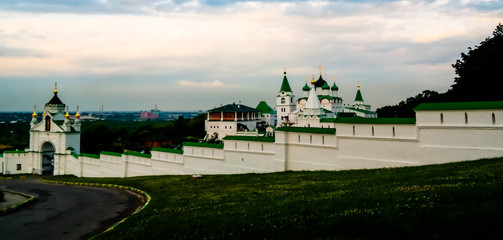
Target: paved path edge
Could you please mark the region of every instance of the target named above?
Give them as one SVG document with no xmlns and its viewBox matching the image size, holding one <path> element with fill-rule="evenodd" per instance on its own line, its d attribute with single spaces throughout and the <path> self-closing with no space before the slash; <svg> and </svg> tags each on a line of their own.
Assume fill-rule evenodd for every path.
<svg viewBox="0 0 503 240">
<path fill-rule="evenodd" d="M 79 186 L 103 187 L 110 188 L 115 188 L 127 190 L 132 191 L 138 193 L 146 198 L 146 200 L 143 206 L 139 208 L 133 213 L 120 221 L 116 223 L 109 228 L 103 232 L 96 235 L 89 239 L 93 239 L 102 234 L 114 229 L 115 228 L 120 224 L 125 221 L 130 217 L 138 213 L 146 207 L 148 206 L 151 200 L 151 196 L 146 192 L 142 190 L 132 187 L 113 184 L 93 183 L 77 182 L 57 181 L 53 180 L 49 180 L 41 178 L 40 180 L 44 182 L 58 184 L 74 185 Z"/>
<path fill-rule="evenodd" d="M 29 198 L 27 199 L 8 206 L 4 208 L 0 209 L 0 216 L 9 214 L 10 213 L 20 209 L 20 208 L 24 207 L 33 202 L 37 199 L 37 198 L 31 195 L 24 193 L 10 190 L 6 189 L 2 189 L 2 191 L 20 195 Z"/>
</svg>

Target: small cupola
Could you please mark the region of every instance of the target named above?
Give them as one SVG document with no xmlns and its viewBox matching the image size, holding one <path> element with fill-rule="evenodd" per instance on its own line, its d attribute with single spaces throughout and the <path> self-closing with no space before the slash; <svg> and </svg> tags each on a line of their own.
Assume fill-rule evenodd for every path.
<svg viewBox="0 0 503 240">
<path fill-rule="evenodd" d="M 79 110 L 79 106 L 77 106 L 77 111 L 75 115 L 75 118 L 78 119 L 80 118 Z"/>
</svg>

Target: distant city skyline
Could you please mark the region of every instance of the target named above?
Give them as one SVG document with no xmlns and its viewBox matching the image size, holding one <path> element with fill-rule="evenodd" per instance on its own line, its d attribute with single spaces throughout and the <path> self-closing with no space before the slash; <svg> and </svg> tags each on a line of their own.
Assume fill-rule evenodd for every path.
<svg viewBox="0 0 503 240">
<path fill-rule="evenodd" d="M 305 83 L 305 76 L 319 78 L 319 65 L 323 65 L 322 74 L 328 73 L 327 82 L 332 83 L 335 74 L 340 96 L 348 103 L 352 103 L 359 83 L 366 103 L 371 104 L 373 109 L 387 105 L 393 105 L 424 90 L 446 91 L 454 81 L 455 73 L 451 66 L 468 47 L 473 47 L 491 35 L 497 24 L 503 21 L 503 2 L 487 0 L 389 1 L 384 0 L 338 1 L 210 1 L 156 0 L 134 1 L 110 0 L 20 0 L 0 1 L 0 111 L 31 111 L 36 104 L 39 112 L 52 96 L 55 82 L 57 82 L 61 100 L 74 112 L 79 104 L 81 111 L 98 111 L 103 104 L 105 111 L 151 110 L 156 104 L 161 111 L 183 111 L 204 110 L 234 102 L 254 107 L 263 99 L 274 108 L 285 66 L 291 87 L 297 98 L 302 95 L 301 88 Z"/>
</svg>

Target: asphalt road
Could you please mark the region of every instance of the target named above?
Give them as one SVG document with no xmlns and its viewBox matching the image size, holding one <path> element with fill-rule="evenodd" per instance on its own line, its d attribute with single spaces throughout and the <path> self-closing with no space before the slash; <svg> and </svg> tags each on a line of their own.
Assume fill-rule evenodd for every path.
<svg viewBox="0 0 503 240">
<path fill-rule="evenodd" d="M 0 239 L 7 239 L 11 240 L 20 239 L 87 239 L 101 232 L 132 213 L 143 204 L 143 199 L 136 194 L 128 191 L 109 188 L 87 187 L 44 183 L 39 181 L 39 177 L 30 177 L 22 179 L 0 179 L 0 187 L 4 186 L 8 189 L 30 194 L 39 198 L 34 203 L 18 211 L 0 217 Z"/>
</svg>

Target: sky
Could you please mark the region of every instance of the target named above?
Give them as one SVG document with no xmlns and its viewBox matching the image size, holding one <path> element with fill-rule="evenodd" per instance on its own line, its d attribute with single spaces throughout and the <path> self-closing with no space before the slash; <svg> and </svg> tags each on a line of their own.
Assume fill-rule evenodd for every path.
<svg viewBox="0 0 503 240">
<path fill-rule="evenodd" d="M 444 92 L 452 85 L 455 75 L 452 65 L 468 47 L 473 47 L 491 35 L 498 23 L 503 23 L 503 2 L 488 0 L 389 1 L 383 0 L 291 1 L 165 0 L 0 0 L 0 111 L 31 111 L 36 104 L 39 112 L 43 111 L 43 105 L 51 99 L 56 81 L 61 99 L 74 113 L 78 104 L 82 111 L 98 111 L 102 104 L 105 111 L 149 110 L 156 104 L 161 111 L 204 110 L 238 101 L 254 108 L 262 99 L 275 108 L 276 96 L 280 88 L 284 69 L 296 97 L 302 96 L 301 88 L 314 74 L 317 79 L 322 71 L 331 85 L 335 79 L 345 103 L 352 103 L 359 83 L 365 102 L 374 108 L 395 104 L 426 89 Z"/>
</svg>

